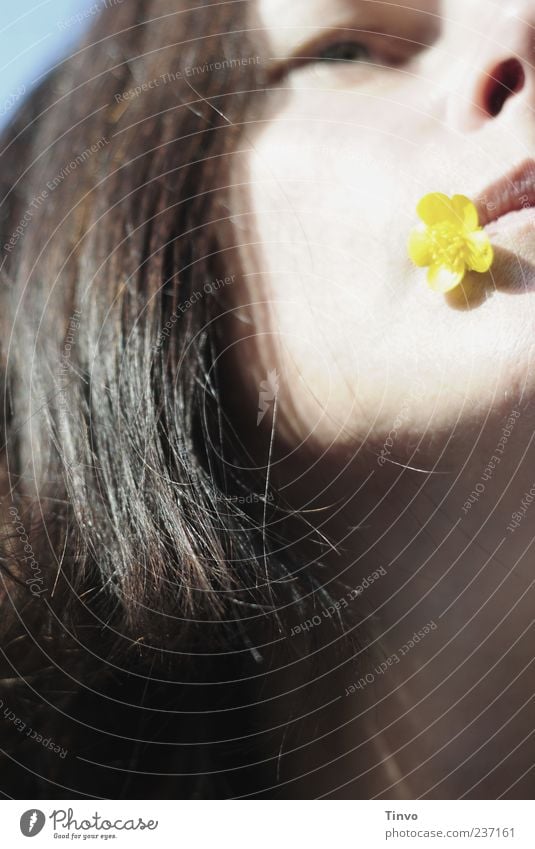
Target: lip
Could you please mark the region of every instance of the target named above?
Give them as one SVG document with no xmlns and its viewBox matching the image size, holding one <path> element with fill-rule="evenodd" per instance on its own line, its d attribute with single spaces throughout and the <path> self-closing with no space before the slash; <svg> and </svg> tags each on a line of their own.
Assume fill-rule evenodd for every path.
<svg viewBox="0 0 535 849">
<path fill-rule="evenodd" d="M 480 193 L 476 205 L 478 210 L 480 226 L 492 225 L 506 226 L 519 224 L 523 222 L 535 222 L 535 160 L 530 159 L 525 161 Z"/>
</svg>

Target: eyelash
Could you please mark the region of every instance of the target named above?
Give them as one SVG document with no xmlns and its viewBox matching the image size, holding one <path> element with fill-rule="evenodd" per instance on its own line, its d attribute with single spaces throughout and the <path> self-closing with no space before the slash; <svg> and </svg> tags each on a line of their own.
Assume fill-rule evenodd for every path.
<svg viewBox="0 0 535 849">
<path fill-rule="evenodd" d="M 343 40 L 339 40 L 330 43 L 318 51 L 311 61 L 355 62 L 369 61 L 373 58 L 372 51 L 364 43 L 355 41 Z M 356 57 L 351 57 L 352 50 L 359 53 Z M 335 55 L 339 53 L 342 55 Z"/>
<path fill-rule="evenodd" d="M 329 41 L 326 39 L 303 47 L 298 54 L 294 55 L 286 66 L 286 72 L 318 63 L 332 63 L 333 66 L 350 65 L 356 66 L 366 64 L 393 68 L 398 67 L 409 61 L 414 52 L 414 43 L 383 34 L 375 33 L 370 33 L 370 39 L 378 42 L 371 45 L 362 41 L 352 40 L 341 32 L 338 38 L 332 33 Z"/>
</svg>

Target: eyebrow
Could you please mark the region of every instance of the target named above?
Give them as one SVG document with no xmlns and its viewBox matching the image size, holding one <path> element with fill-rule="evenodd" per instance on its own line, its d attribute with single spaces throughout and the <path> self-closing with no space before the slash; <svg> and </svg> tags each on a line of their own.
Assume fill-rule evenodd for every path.
<svg viewBox="0 0 535 849">
<path fill-rule="evenodd" d="M 297 42 L 310 39 L 315 32 L 319 33 L 327 27 L 355 29 L 356 24 L 371 28 L 373 24 L 373 15 L 363 14 L 360 21 L 360 12 L 364 12 L 364 7 L 372 5 L 361 0 L 260 0 L 258 5 L 262 23 L 275 51 L 279 54 L 285 55 L 292 52 Z"/>
<path fill-rule="evenodd" d="M 370 0 L 290 0 L 262 0 L 259 4 L 260 9 L 267 8 L 270 18 L 277 22 L 283 21 L 285 27 L 313 26 L 319 20 L 324 19 L 327 6 L 330 15 L 337 19 L 344 20 L 353 19 L 356 13 L 363 10 L 364 6 L 370 7 Z"/>
<path fill-rule="evenodd" d="M 259 0 L 258 9 L 263 24 L 272 41 L 274 49 L 281 53 L 290 53 L 300 36 L 308 40 L 315 31 L 320 32 L 327 27 L 352 30 L 361 29 L 371 31 L 387 28 L 394 17 L 399 27 L 405 25 L 408 30 L 417 21 L 423 27 L 431 23 L 429 17 L 436 18 L 434 13 L 418 0 L 401 0 L 401 4 L 393 0 Z"/>
</svg>

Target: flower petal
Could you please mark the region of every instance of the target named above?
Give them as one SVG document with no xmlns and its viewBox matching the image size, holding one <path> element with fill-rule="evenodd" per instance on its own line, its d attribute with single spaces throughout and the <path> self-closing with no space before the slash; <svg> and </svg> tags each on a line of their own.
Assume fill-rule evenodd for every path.
<svg viewBox="0 0 535 849">
<path fill-rule="evenodd" d="M 465 268 L 464 263 L 459 263 L 454 267 L 448 267 L 441 265 L 432 265 L 429 269 L 427 277 L 427 281 L 430 288 L 434 291 L 440 293 L 445 293 L 451 290 L 461 283 L 465 273 Z"/>
<path fill-rule="evenodd" d="M 479 224 L 479 218 L 477 209 L 473 202 L 467 197 L 463 195 L 454 195 L 451 201 L 454 212 L 456 216 L 457 222 L 460 227 L 464 227 L 466 231 L 470 232 L 476 230 Z"/>
<path fill-rule="evenodd" d="M 425 195 L 419 202 L 417 208 L 417 213 L 424 223 L 430 226 L 443 221 L 450 221 L 459 225 L 459 220 L 454 212 L 450 198 L 444 194 L 435 192 Z"/>
<path fill-rule="evenodd" d="M 408 252 L 411 259 L 415 265 L 421 267 L 430 265 L 432 258 L 431 248 L 432 248 L 428 230 L 424 223 L 412 229 L 410 234 L 408 244 Z"/>
<path fill-rule="evenodd" d="M 482 228 L 471 233 L 467 237 L 467 264 L 469 268 L 479 273 L 483 273 L 489 270 L 492 264 L 494 256 L 493 249 L 487 234 Z"/>
</svg>

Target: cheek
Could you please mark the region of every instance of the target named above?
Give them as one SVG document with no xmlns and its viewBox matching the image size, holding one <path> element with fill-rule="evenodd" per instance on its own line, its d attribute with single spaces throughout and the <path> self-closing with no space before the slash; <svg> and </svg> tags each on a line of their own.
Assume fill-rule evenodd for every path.
<svg viewBox="0 0 535 849">
<path fill-rule="evenodd" d="M 406 261 L 406 235 L 413 223 L 415 203 L 430 184 L 430 177 L 425 175 L 421 153 L 425 129 L 407 121 L 406 100 L 392 98 L 386 111 L 384 98 L 369 92 L 312 90 L 291 92 L 284 107 L 272 116 L 253 140 L 253 149 L 247 161 L 240 165 L 240 175 L 246 186 L 239 206 L 254 217 L 253 226 L 267 244 L 276 245 L 277 267 L 282 263 L 299 272 L 307 268 L 320 278 L 335 276 L 338 285 L 354 292 L 355 276 L 373 276 L 388 292 L 393 271 Z"/>
<path fill-rule="evenodd" d="M 271 125 L 255 143 L 255 149 L 242 171 L 244 186 L 238 206 L 244 214 L 240 225 L 258 238 L 261 270 L 294 273 L 293 284 L 286 279 L 280 288 L 286 295 L 289 285 L 297 287 L 296 295 L 301 298 L 304 291 L 320 296 L 326 292 L 351 297 L 358 291 L 360 307 L 364 306 L 369 293 L 374 304 L 382 288 L 388 294 L 393 266 L 406 263 L 405 243 L 413 212 L 409 213 L 407 201 L 409 176 L 405 179 L 399 168 L 399 150 L 375 146 L 368 132 L 330 125 L 326 122 L 311 124 L 301 117 L 290 121 L 282 118 Z M 357 282 L 361 277 L 375 285 L 360 288 Z M 279 293 L 274 279 L 275 295 Z"/>
<path fill-rule="evenodd" d="M 276 367 L 281 376 L 281 407 L 296 438 L 302 439 L 313 433 L 324 441 L 342 438 L 350 429 L 352 437 L 366 438 L 370 422 L 368 411 L 379 411 L 384 403 L 384 391 L 396 367 L 385 342 L 406 288 L 399 284 L 407 270 L 405 246 L 408 219 L 396 211 L 393 197 L 404 189 L 393 178 L 397 149 L 374 152 L 370 134 L 341 121 L 316 121 L 282 114 L 254 142 L 254 151 L 234 181 L 242 184 L 232 203 L 233 220 L 241 247 L 241 263 L 248 281 L 248 299 L 269 304 L 255 309 L 255 340 L 248 340 L 246 361 L 262 363 L 251 381 L 251 393 L 270 370 Z"/>
</svg>

